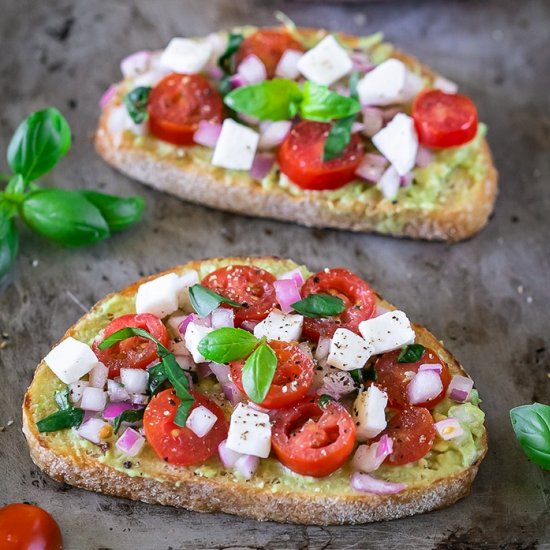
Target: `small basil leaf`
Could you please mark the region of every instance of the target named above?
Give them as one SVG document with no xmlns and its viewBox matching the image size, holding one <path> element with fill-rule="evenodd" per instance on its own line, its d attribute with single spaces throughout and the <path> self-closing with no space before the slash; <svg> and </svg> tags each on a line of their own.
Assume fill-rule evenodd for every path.
<svg viewBox="0 0 550 550">
<path fill-rule="evenodd" d="M 19 239 L 15 223 L 15 220 L 10 217 L 9 214 L 2 209 L 0 209 L 0 278 L 2 278 L 9 270 L 17 255 L 19 246 Z"/>
<path fill-rule="evenodd" d="M 326 86 L 307 81 L 304 85 L 303 90 L 303 99 L 300 106 L 300 113 L 302 118 L 310 120 L 325 122 L 350 116 L 356 114 L 360 111 L 361 107 L 358 101 L 350 97 L 346 97 L 338 94 L 332 91 Z"/>
<path fill-rule="evenodd" d="M 140 220 L 144 211 L 145 203 L 142 197 L 137 196 L 125 197 L 120 197 L 99 192 L 92 190 L 79 191 L 88 201 L 98 208 L 108 225 L 110 230 L 114 232 L 123 230 Z"/>
<path fill-rule="evenodd" d="M 138 328 L 134 327 L 125 327 L 113 333 L 108 337 L 103 340 L 98 346 L 100 350 L 104 350 L 109 348 L 122 341 L 134 336 L 138 336 L 152 341 L 158 345 L 161 345 L 159 341 L 143 329 Z"/>
<path fill-rule="evenodd" d="M 222 303 L 225 303 L 234 307 L 240 307 L 243 305 L 214 292 L 199 284 L 194 284 L 189 289 L 189 295 L 191 304 L 194 310 L 202 317 L 204 317 L 208 315 Z"/>
<path fill-rule="evenodd" d="M 231 76 L 228 74 L 224 74 L 220 80 L 219 85 L 219 91 L 223 98 L 224 97 L 232 91 Z"/>
<path fill-rule="evenodd" d="M 123 99 L 123 102 L 130 116 L 134 123 L 139 124 L 145 121 L 147 117 L 147 104 L 149 95 L 152 89 L 151 87 L 142 86 L 134 89 L 125 95 Z"/>
<path fill-rule="evenodd" d="M 199 342 L 198 349 L 202 356 L 211 361 L 219 363 L 226 363 L 237 360 L 242 359 L 250 354 L 258 344 L 258 339 L 253 335 L 243 329 L 235 328 L 220 328 L 209 333 Z"/>
<path fill-rule="evenodd" d="M 180 397 L 180 403 L 177 410 L 174 418 L 174 422 L 176 425 L 184 427 L 186 423 L 190 410 L 194 402 L 194 398 L 188 392 L 187 396 Z"/>
<path fill-rule="evenodd" d="M 369 367 L 371 368 L 363 369 L 362 377 L 364 381 L 375 381 L 378 379 L 378 375 L 374 367 Z"/>
<path fill-rule="evenodd" d="M 164 382 L 168 380 L 163 363 L 162 362 L 148 369 L 148 390 L 152 396 L 157 393 Z"/>
<path fill-rule="evenodd" d="M 305 316 L 314 318 L 319 317 L 328 317 L 340 314 L 345 310 L 345 308 L 343 300 L 335 296 L 323 294 L 310 294 L 309 296 L 291 305 L 292 308 L 299 313 Z"/>
<path fill-rule="evenodd" d="M 350 97 L 358 101 L 359 101 L 359 95 L 358 97 L 357 87 L 360 77 L 360 73 L 356 71 L 352 73 L 351 74 L 349 80 L 349 97 Z"/>
<path fill-rule="evenodd" d="M 403 347 L 397 359 L 397 363 L 412 363 L 416 362 L 420 360 L 423 354 L 425 349 L 423 345 L 419 344 L 411 344 Z"/>
<path fill-rule="evenodd" d="M 113 424 L 114 433 L 117 434 L 119 430 L 122 423 L 123 422 L 131 423 L 140 421 L 143 417 L 145 408 L 138 409 L 128 409 L 124 411 L 115 417 Z"/>
<path fill-rule="evenodd" d="M 322 394 L 318 399 L 318 404 L 321 408 L 325 408 L 331 401 L 334 401 L 334 398 L 327 394 Z"/>
<path fill-rule="evenodd" d="M 323 154 L 323 162 L 327 162 L 331 160 L 339 157 L 349 144 L 351 139 L 351 129 L 353 124 L 356 119 L 356 115 L 352 115 L 341 119 L 333 123 L 328 136 L 324 143 Z"/>
<path fill-rule="evenodd" d="M 234 62 L 234 55 L 238 50 L 240 46 L 244 39 L 243 35 L 239 33 L 231 33 L 228 38 L 228 43 L 226 49 L 223 54 L 219 57 L 218 61 L 218 65 L 226 74 L 230 74 L 234 73 L 235 69 Z"/>
<path fill-rule="evenodd" d="M 224 103 L 238 113 L 244 113 L 262 120 L 278 121 L 290 119 L 296 110 L 295 104 L 301 101 L 302 93 L 297 83 L 291 80 L 275 78 L 256 84 L 240 87 L 233 90 L 225 96 Z"/>
<path fill-rule="evenodd" d="M 550 406 L 537 403 L 516 407 L 510 411 L 511 422 L 517 439 L 523 450 L 530 460 L 545 470 L 550 470 Z"/>
<path fill-rule="evenodd" d="M 59 409 L 63 410 L 71 408 L 72 406 L 69 401 L 69 387 L 64 388 L 66 389 L 55 392 L 54 397 Z"/>
<path fill-rule="evenodd" d="M 33 113 L 23 121 L 17 129 L 8 147 L 7 156 L 8 163 L 13 172 L 21 175 L 26 182 L 33 181 L 52 169 L 71 147 L 71 133 L 70 128 L 66 120 L 58 110 L 52 107 Z"/>
<path fill-rule="evenodd" d="M 59 410 L 40 420 L 36 424 L 39 432 L 41 433 L 58 431 L 72 427 L 78 427 L 82 423 L 84 416 L 84 411 L 79 408 L 67 408 L 69 409 Z"/>
<path fill-rule="evenodd" d="M 270 388 L 277 366 L 277 358 L 274 351 L 265 342 L 260 344 L 254 352 L 248 357 L 242 370 L 242 382 L 244 391 L 253 402 L 260 403 L 264 400 Z"/>
<path fill-rule="evenodd" d="M 108 237 L 110 233 L 107 223 L 97 208 L 80 193 L 61 189 L 51 188 L 47 189 L 39 189 L 30 193 L 25 199 L 22 206 L 22 216 L 26 223 L 36 232 L 60 244 L 68 246 L 79 246 L 88 245 Z"/>
<path fill-rule="evenodd" d="M 194 402 L 194 398 L 189 392 L 189 382 L 184 370 L 180 367 L 172 354 L 171 354 L 163 358 L 163 364 L 169 381 L 173 386 L 176 392 L 177 397 L 181 400 L 181 402 L 174 418 L 174 424 L 181 426 L 185 426 L 188 414 L 191 407 Z"/>
<path fill-rule="evenodd" d="M 358 384 L 362 384 L 363 380 L 363 376 L 362 369 L 356 369 L 349 371 L 352 378 L 353 378 L 354 382 Z"/>
</svg>

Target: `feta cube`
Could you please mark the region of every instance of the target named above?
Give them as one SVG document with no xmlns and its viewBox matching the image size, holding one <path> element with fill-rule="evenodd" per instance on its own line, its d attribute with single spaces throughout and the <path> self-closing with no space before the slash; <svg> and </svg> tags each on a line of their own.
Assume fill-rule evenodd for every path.
<svg viewBox="0 0 550 550">
<path fill-rule="evenodd" d="M 212 159 L 212 165 L 228 169 L 247 170 L 251 168 L 256 152 L 259 140 L 259 133 L 244 125 L 240 124 L 229 118 L 226 118 L 223 123 L 221 132 L 215 147 Z"/>
<path fill-rule="evenodd" d="M 394 58 L 390 58 L 374 68 L 373 70 L 368 72 L 357 84 L 357 90 L 360 100 L 363 105 L 377 106 L 384 106 L 398 103 L 402 103 L 411 99 L 416 94 L 410 95 L 414 87 L 418 84 L 418 80 L 413 77 L 409 77 L 410 74 L 403 62 Z"/>
<path fill-rule="evenodd" d="M 395 350 L 404 346 L 412 344 L 415 340 L 415 333 L 405 313 L 396 309 L 383 314 L 377 317 L 364 321 L 359 324 L 359 330 L 364 338 L 373 348 L 373 354 L 379 354 Z"/>
<path fill-rule="evenodd" d="M 344 328 L 340 328 L 335 331 L 330 343 L 329 353 L 326 363 L 344 371 L 349 371 L 364 367 L 366 362 L 373 353 L 373 347 L 360 336 L 349 330 Z"/>
<path fill-rule="evenodd" d="M 217 416 L 204 406 L 201 405 L 194 408 L 189 415 L 186 421 L 186 427 L 190 429 L 196 436 L 201 438 L 208 434 L 215 424 L 217 420 Z"/>
<path fill-rule="evenodd" d="M 66 384 L 70 384 L 76 382 L 83 376 L 91 371 L 99 362 L 96 356 L 89 346 L 84 343 L 79 341 L 72 337 L 68 337 L 50 351 L 43 360 L 60 380 Z"/>
<path fill-rule="evenodd" d="M 197 270 L 190 270 L 185 272 L 181 275 L 179 279 L 180 291 L 178 295 L 179 304 L 181 309 L 185 311 L 190 311 L 192 308 L 189 297 L 189 288 L 194 285 L 199 283 L 199 276 Z"/>
<path fill-rule="evenodd" d="M 373 384 L 365 391 L 360 392 L 354 403 L 352 410 L 352 416 L 356 426 L 356 437 L 357 441 L 362 442 L 375 437 L 385 429 L 387 424 L 385 410 L 388 400 L 388 395 Z"/>
<path fill-rule="evenodd" d="M 268 340 L 276 340 L 288 342 L 299 340 L 302 332 L 303 320 L 303 316 L 294 314 L 284 314 L 278 311 L 274 310 L 263 320 L 254 327 L 254 336 L 261 338 L 265 336 Z"/>
<path fill-rule="evenodd" d="M 198 348 L 199 344 L 202 339 L 214 329 L 191 322 L 187 327 L 185 334 L 185 344 L 195 363 L 205 362 L 207 360 L 199 353 Z"/>
<path fill-rule="evenodd" d="M 145 283 L 139 286 L 136 298 L 136 311 L 138 314 L 143 313 L 150 313 L 163 318 L 177 310 L 179 306 L 179 295 L 182 291 L 180 279 L 175 273 L 168 273 Z"/>
<path fill-rule="evenodd" d="M 271 426 L 268 414 L 260 412 L 245 404 L 239 403 L 231 415 L 230 425 L 226 445 L 229 449 L 242 454 L 246 454 L 264 458 L 268 458 L 271 447 Z"/>
<path fill-rule="evenodd" d="M 297 64 L 297 68 L 304 77 L 318 84 L 329 86 L 349 73 L 352 68 L 352 60 L 347 52 L 332 35 L 328 35 L 315 46 L 304 54 L 299 60 Z"/>
<path fill-rule="evenodd" d="M 212 53 L 212 45 L 208 42 L 176 37 L 172 39 L 162 53 L 160 60 L 160 64 L 174 72 L 191 74 L 200 73 L 206 66 Z"/>
</svg>

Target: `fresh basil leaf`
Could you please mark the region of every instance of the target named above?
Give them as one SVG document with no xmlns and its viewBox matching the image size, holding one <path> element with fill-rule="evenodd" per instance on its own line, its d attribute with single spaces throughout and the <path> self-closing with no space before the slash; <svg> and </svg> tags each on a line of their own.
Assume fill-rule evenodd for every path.
<svg viewBox="0 0 550 550">
<path fill-rule="evenodd" d="M 206 335 L 199 343 L 198 349 L 202 356 L 211 361 L 218 363 L 226 363 L 244 358 L 250 354 L 258 344 L 258 339 L 252 334 L 240 328 L 230 328 L 226 327 L 215 330 Z"/>
<path fill-rule="evenodd" d="M 327 394 L 323 394 L 319 396 L 318 400 L 318 404 L 321 408 L 325 408 L 331 401 L 334 401 L 334 398 Z"/>
<path fill-rule="evenodd" d="M 332 91 L 326 86 L 307 81 L 304 85 L 303 90 L 303 99 L 300 105 L 300 113 L 302 118 L 310 120 L 325 122 L 350 116 L 356 114 L 360 111 L 361 107 L 358 101 L 350 97 L 346 97 L 338 94 Z"/>
<path fill-rule="evenodd" d="M 224 74 L 220 80 L 219 85 L 219 91 L 222 97 L 224 97 L 229 93 L 230 93 L 233 88 L 232 89 L 231 79 L 231 75 L 227 74 Z"/>
<path fill-rule="evenodd" d="M 128 409 L 124 411 L 115 417 L 113 424 L 114 433 L 117 434 L 123 421 L 128 423 L 137 422 L 142 420 L 144 414 L 145 408 L 141 408 L 139 409 Z"/>
<path fill-rule="evenodd" d="M 134 123 L 139 124 L 145 121 L 147 117 L 147 106 L 148 98 L 152 88 L 150 87 L 141 86 L 133 89 L 123 97 L 123 102 L 129 114 Z"/>
<path fill-rule="evenodd" d="M 104 350 L 109 348 L 122 341 L 134 336 L 138 336 L 153 341 L 157 346 L 161 345 L 159 341 L 143 329 L 135 327 L 125 327 L 113 333 L 108 337 L 103 340 L 98 346 L 100 350 Z"/>
<path fill-rule="evenodd" d="M 511 422 L 518 442 L 529 459 L 537 465 L 546 470 L 550 470 L 550 406 L 537 403 L 516 407 L 510 411 Z"/>
<path fill-rule="evenodd" d="M 33 113 L 22 122 L 17 129 L 8 147 L 7 156 L 8 163 L 13 172 L 21 175 L 26 182 L 35 180 L 53 168 L 68 151 L 71 145 L 71 132 L 67 121 L 57 109 L 51 107 Z"/>
<path fill-rule="evenodd" d="M 63 410 L 68 409 L 72 407 L 71 403 L 69 401 L 69 388 L 67 387 L 63 390 L 55 391 L 54 398 L 59 408 L 59 409 Z"/>
<path fill-rule="evenodd" d="M 38 431 L 41 433 L 58 431 L 72 427 L 78 427 L 82 423 L 84 416 L 84 411 L 79 408 L 67 408 L 69 409 L 59 410 L 40 420 L 36 423 Z"/>
<path fill-rule="evenodd" d="M 345 310 L 344 301 L 339 297 L 323 294 L 310 294 L 305 298 L 291 305 L 292 308 L 299 313 L 305 316 L 314 318 L 319 317 L 328 317 L 340 314 Z"/>
<path fill-rule="evenodd" d="M 192 307 L 202 318 L 208 315 L 222 303 L 230 305 L 234 307 L 240 307 L 243 305 L 208 289 L 200 284 L 194 284 L 189 289 L 189 296 Z"/>
<path fill-rule="evenodd" d="M 425 347 L 420 344 L 411 344 L 403 347 L 397 359 L 397 363 L 413 363 L 419 361 L 424 353 Z"/>
<path fill-rule="evenodd" d="M 108 237 L 110 233 L 107 223 L 97 208 L 78 192 L 52 188 L 33 190 L 25 199 L 21 208 L 23 220 L 36 232 L 60 244 L 68 246 L 79 246 L 88 245 Z"/>
<path fill-rule="evenodd" d="M 148 390 L 151 395 L 155 395 L 159 390 L 163 383 L 168 380 L 163 363 L 161 361 L 160 363 L 148 369 Z"/>
<path fill-rule="evenodd" d="M 362 369 L 360 368 L 349 371 L 352 378 L 353 378 L 354 382 L 358 384 L 362 384 L 363 382 L 363 378 Z"/>
<path fill-rule="evenodd" d="M 238 50 L 240 46 L 244 39 L 244 36 L 240 33 L 230 33 L 228 39 L 228 43 L 226 49 L 223 54 L 219 57 L 218 61 L 218 65 L 225 73 L 230 74 L 235 73 L 234 59 L 234 55 Z"/>
<path fill-rule="evenodd" d="M 9 270 L 17 255 L 19 246 L 19 239 L 14 219 L 12 219 L 8 212 L 5 212 L 3 208 L 0 208 L 0 278 L 2 278 Z"/>
<path fill-rule="evenodd" d="M 194 402 L 194 398 L 188 392 L 187 396 L 180 396 L 180 403 L 176 412 L 174 419 L 174 423 L 179 426 L 184 427 L 186 423 L 190 410 Z"/>
<path fill-rule="evenodd" d="M 363 369 L 362 377 L 364 381 L 375 381 L 378 379 L 378 375 L 374 367 L 369 367 L 371 368 L 367 368 Z"/>
<path fill-rule="evenodd" d="M 242 382 L 244 391 L 253 402 L 260 403 L 264 400 L 270 388 L 277 366 L 277 358 L 273 350 L 263 341 L 248 358 L 245 363 L 242 370 Z"/>
<path fill-rule="evenodd" d="M 181 400 L 179 407 L 174 418 L 174 424 L 181 426 L 185 426 L 189 411 L 194 402 L 194 398 L 189 392 L 189 382 L 185 371 L 180 367 L 175 359 L 174 355 L 170 354 L 163 358 L 163 364 L 169 381 L 173 386 L 176 392 L 177 397 Z"/>
<path fill-rule="evenodd" d="M 79 192 L 91 203 L 98 208 L 109 227 L 112 232 L 120 231 L 125 229 L 140 220 L 144 210 L 145 202 L 142 197 L 137 196 L 125 197 L 120 197 L 91 190 L 84 190 Z"/>
<path fill-rule="evenodd" d="M 349 144 L 351 139 L 351 129 L 353 124 L 356 119 L 356 115 L 352 115 L 341 119 L 333 123 L 328 136 L 324 143 L 323 154 L 323 162 L 327 162 L 331 160 L 339 157 Z"/>
<path fill-rule="evenodd" d="M 358 97 L 357 87 L 360 77 L 360 73 L 356 71 L 350 74 L 349 81 L 349 96 L 357 101 L 359 101 L 359 95 Z"/>
<path fill-rule="evenodd" d="M 275 78 L 259 83 L 240 87 L 233 90 L 225 96 L 224 103 L 238 113 L 244 113 L 262 120 L 278 121 L 290 119 L 296 111 L 296 104 L 302 100 L 302 93 L 297 83 L 291 80 Z"/>
</svg>

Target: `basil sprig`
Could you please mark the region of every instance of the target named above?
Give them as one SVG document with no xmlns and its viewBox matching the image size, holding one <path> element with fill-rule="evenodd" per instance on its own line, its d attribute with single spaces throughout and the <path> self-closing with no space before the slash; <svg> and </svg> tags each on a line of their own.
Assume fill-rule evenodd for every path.
<svg viewBox="0 0 550 550">
<path fill-rule="evenodd" d="M 178 364 L 173 354 L 148 332 L 140 328 L 126 327 L 115 332 L 105 339 L 98 346 L 100 350 L 105 350 L 126 339 L 136 336 L 147 339 L 155 343 L 157 348 L 157 354 L 161 362 L 154 367 L 157 382 L 160 373 L 164 381 L 168 380 L 174 388 L 177 396 L 181 401 L 174 419 L 174 423 L 180 426 L 184 426 L 191 407 L 194 401 L 193 397 L 189 392 L 189 383 L 186 375 L 184 371 Z M 149 380 L 149 387 L 151 387 L 151 380 Z M 157 384 L 155 389 L 159 389 Z"/>
<path fill-rule="evenodd" d="M 529 459 L 537 465 L 546 470 L 550 470 L 550 406 L 538 403 L 516 407 L 510 411 L 511 422 L 518 442 Z"/>
<path fill-rule="evenodd" d="M 335 296 L 324 294 L 310 294 L 305 298 L 291 305 L 292 308 L 299 313 L 307 317 L 315 318 L 322 317 L 328 317 L 340 314 L 345 310 L 344 301 L 340 298 Z"/>
<path fill-rule="evenodd" d="M 113 424 L 113 429 L 115 434 L 117 434 L 123 422 L 129 422 L 127 423 L 136 422 L 142 420 L 144 415 L 145 407 L 137 409 L 128 409 L 122 412 L 115 417 Z"/>
<path fill-rule="evenodd" d="M 234 307 L 240 307 L 243 305 L 208 289 L 200 284 L 194 284 L 189 289 L 189 296 L 192 307 L 202 318 L 208 315 L 222 303 L 230 305 Z"/>
<path fill-rule="evenodd" d="M 148 115 L 147 110 L 147 104 L 150 93 L 152 89 L 151 87 L 142 86 L 134 88 L 123 97 L 123 102 L 126 107 L 128 113 L 135 124 L 140 124 L 146 120 Z"/>
<path fill-rule="evenodd" d="M 421 358 L 425 350 L 424 346 L 420 344 L 412 344 L 410 345 L 404 346 L 398 356 L 397 361 L 399 363 L 411 363 L 418 362 Z"/>
</svg>

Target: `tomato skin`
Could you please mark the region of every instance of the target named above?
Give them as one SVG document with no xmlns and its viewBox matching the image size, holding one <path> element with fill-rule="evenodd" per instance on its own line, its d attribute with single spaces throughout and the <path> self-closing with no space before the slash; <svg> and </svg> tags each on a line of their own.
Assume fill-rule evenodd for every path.
<svg viewBox="0 0 550 550">
<path fill-rule="evenodd" d="M 296 40 L 286 30 L 268 29 L 257 31 L 244 39 L 235 55 L 235 63 L 236 67 L 249 55 L 255 55 L 262 61 L 265 66 L 268 78 L 274 78 L 276 68 L 285 50 L 290 49 L 300 51 L 304 51 L 303 46 Z"/>
<path fill-rule="evenodd" d="M 188 466 L 198 464 L 217 454 L 219 444 L 228 437 L 228 423 L 223 411 L 219 406 L 204 395 L 194 390 L 189 390 L 195 399 L 190 411 L 200 405 L 204 406 L 217 416 L 218 420 L 214 426 L 204 437 L 200 438 L 188 428 L 179 426 L 173 422 L 180 400 L 177 396 L 174 389 L 167 389 L 154 396 L 146 407 L 143 420 L 146 439 L 160 459 L 170 464 L 181 466 Z"/>
<path fill-rule="evenodd" d="M 331 125 L 326 123 L 304 120 L 294 126 L 282 143 L 278 152 L 278 162 L 282 172 L 294 183 L 305 190 L 328 190 L 340 188 L 356 178 L 355 173 L 364 156 L 364 148 L 358 133 L 352 134 L 350 142 L 339 157 L 323 163 L 323 150 Z"/>
<path fill-rule="evenodd" d="M 121 368 L 132 368 L 145 369 L 157 356 L 155 343 L 140 337 L 131 337 L 105 350 L 99 350 L 99 342 L 93 342 L 92 349 L 100 361 L 109 368 L 109 379 L 119 376 Z M 104 339 L 122 328 L 131 327 L 144 329 L 167 347 L 170 339 L 167 329 L 159 318 L 151 314 L 126 314 L 113 319 L 104 330 Z"/>
<path fill-rule="evenodd" d="M 309 277 L 301 288 L 301 297 L 305 298 L 311 294 L 328 294 L 336 296 L 342 299 L 346 308 L 341 314 L 328 318 L 314 318 L 304 317 L 303 335 L 312 341 L 317 341 L 321 336 L 332 337 L 337 328 L 346 328 L 359 334 L 358 325 L 363 321 L 372 317 L 376 311 L 376 296 L 368 284 L 352 272 L 343 268 L 333 268 L 328 270 L 319 272 Z"/>
<path fill-rule="evenodd" d="M 277 357 L 277 366 L 271 386 L 264 400 L 259 405 L 268 409 L 274 409 L 287 407 L 303 399 L 306 395 L 313 381 L 314 369 L 315 367 L 313 361 L 297 344 L 277 341 L 270 341 L 269 346 L 274 350 Z M 230 363 L 231 378 L 241 392 L 245 393 L 242 383 L 242 370 L 245 363 L 244 359 Z"/>
<path fill-rule="evenodd" d="M 477 133 L 478 119 L 476 106 L 469 97 L 459 94 L 451 94 L 436 90 L 428 90 L 416 96 L 412 108 L 412 114 L 420 143 L 429 147 L 444 148 L 462 145 L 472 140 Z"/>
<path fill-rule="evenodd" d="M 352 417 L 342 405 L 334 401 L 328 403 L 324 410 L 314 401 L 308 400 L 297 404 L 287 409 L 282 409 L 276 414 L 272 430 L 272 443 L 273 449 L 279 461 L 296 473 L 317 477 L 324 477 L 334 472 L 344 464 L 352 452 L 354 447 L 356 430 Z"/>
<path fill-rule="evenodd" d="M 246 304 L 246 307 L 233 308 L 235 312 L 235 326 L 239 327 L 245 321 L 262 321 L 277 304 L 274 285 L 275 277 L 268 272 L 255 266 L 239 265 L 223 267 L 209 274 L 200 283 L 207 288 L 237 302 Z M 232 307 L 225 304 L 221 304 L 222 307 Z"/>
<path fill-rule="evenodd" d="M 431 409 L 444 399 L 452 377 L 448 367 L 444 361 L 432 350 L 427 347 L 419 361 L 412 363 L 398 363 L 397 360 L 401 350 L 397 350 L 383 354 L 377 360 L 374 366 L 375 371 L 377 375 L 376 385 L 388 394 L 389 402 L 389 407 L 400 408 L 404 408 L 410 405 L 408 401 L 407 387 L 410 380 L 407 374 L 411 372 L 416 373 L 421 364 L 438 364 L 442 365 L 441 379 L 443 386 L 442 392 L 434 398 L 424 403 L 415 404 L 415 406 Z"/>
<path fill-rule="evenodd" d="M 203 75 L 195 74 L 186 74 L 172 73 L 165 77 L 151 90 L 148 100 L 149 130 L 153 135 L 162 140 L 177 145 L 194 145 L 193 137 L 200 121 L 204 120 L 216 123 L 221 123 L 223 116 L 223 102 L 218 92 Z"/>
<path fill-rule="evenodd" d="M 20 503 L 15 503 L 0 508 L 0 547 L 4 550 L 62 550 L 62 536 L 58 525 L 52 516 L 44 510 L 36 506 Z"/>
</svg>

